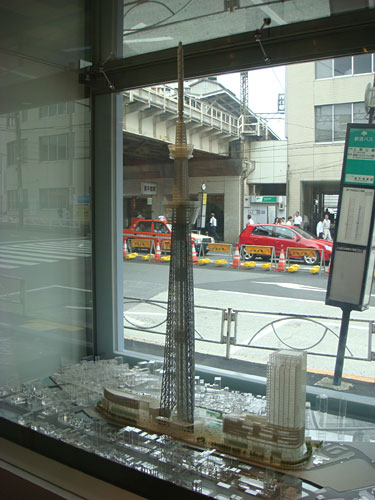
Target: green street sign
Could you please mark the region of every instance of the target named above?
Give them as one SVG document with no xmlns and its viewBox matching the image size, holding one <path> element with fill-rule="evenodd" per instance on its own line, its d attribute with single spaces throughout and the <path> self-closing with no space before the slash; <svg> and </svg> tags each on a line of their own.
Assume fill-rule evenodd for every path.
<svg viewBox="0 0 375 500">
<path fill-rule="evenodd" d="M 349 133 L 347 153 L 344 164 L 344 184 L 351 184 L 371 186 L 375 186 L 375 129 L 364 126 L 359 128 L 351 128 Z"/>
</svg>

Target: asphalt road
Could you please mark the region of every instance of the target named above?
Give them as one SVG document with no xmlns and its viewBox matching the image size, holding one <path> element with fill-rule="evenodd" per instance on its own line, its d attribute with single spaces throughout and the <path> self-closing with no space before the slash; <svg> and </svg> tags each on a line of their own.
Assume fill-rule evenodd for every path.
<svg viewBox="0 0 375 500">
<path fill-rule="evenodd" d="M 252 269 L 231 269 L 227 266 L 217 267 L 213 264 L 194 267 L 194 290 L 196 313 L 197 348 L 202 352 L 222 356 L 228 355 L 234 359 L 266 363 L 271 348 L 292 347 L 307 349 L 312 346 L 315 353 L 336 355 L 337 339 L 340 329 L 341 310 L 324 304 L 328 277 L 323 274 L 309 274 L 310 266 L 303 266 L 295 273 L 267 271 L 261 268 L 261 261 L 257 261 L 257 267 Z M 47 233 L 33 241 L 20 237 L 17 242 L 13 237 L 0 243 L 0 270 L 2 295 L 8 291 L 9 282 L 3 279 L 4 275 L 23 279 L 26 287 L 26 317 L 31 320 L 26 322 L 23 316 L 18 316 L 20 325 L 17 331 L 19 342 L 11 327 L 9 331 L 9 341 L 20 360 L 24 356 L 40 359 L 45 350 L 45 362 L 53 365 L 57 352 L 62 349 L 67 361 L 79 353 L 88 339 L 84 335 L 85 325 L 91 325 L 91 256 L 90 241 L 77 237 L 49 238 Z M 123 280 L 124 296 L 167 302 L 169 264 L 164 262 L 156 264 L 142 261 L 139 255 L 134 261 L 123 261 Z M 375 362 L 359 361 L 354 358 L 366 358 L 369 350 L 368 320 L 375 318 L 373 296 L 370 309 L 361 313 L 352 312 L 348 341 L 348 356 L 352 358 L 345 361 L 344 373 L 374 379 Z M 129 322 L 125 322 L 125 336 L 159 345 L 164 343 L 164 335 L 144 332 L 145 328 L 152 330 L 155 323 L 161 323 L 160 330 L 165 329 L 165 306 L 151 309 L 149 305 L 126 302 L 125 318 L 130 320 L 133 330 L 128 330 Z M 236 324 L 231 324 L 232 345 L 225 345 L 221 341 L 223 311 L 237 310 Z M 309 367 L 331 373 L 334 368 L 334 357 L 309 356 Z M 1 304 L 2 322 L 7 322 L 3 311 L 16 312 L 18 305 L 10 306 Z M 297 318 L 285 318 L 286 314 L 314 317 L 314 323 Z M 67 334 L 77 339 L 76 346 L 72 351 Z M 28 351 L 19 349 L 26 344 Z M 31 337 L 34 343 L 24 342 Z M 15 289 L 10 296 L 18 296 Z M 375 340 L 372 335 L 372 352 Z M 228 325 L 224 322 L 224 334 Z"/>
<path fill-rule="evenodd" d="M 218 268 L 213 264 L 204 267 L 194 266 L 194 281 L 196 344 L 198 352 L 221 356 L 228 355 L 226 344 L 220 344 L 222 327 L 222 311 L 237 310 L 236 326 L 232 325 L 231 336 L 236 336 L 229 348 L 230 358 L 266 364 L 271 349 L 291 347 L 309 350 L 317 354 L 308 357 L 309 369 L 333 374 L 341 321 L 341 309 L 324 305 L 328 278 L 325 274 L 310 274 L 310 266 L 302 266 L 296 273 L 265 271 L 257 260 L 257 267 L 252 269 L 232 269 L 227 266 Z M 142 261 L 138 258 L 132 261 L 124 261 L 124 296 L 166 302 L 167 298 L 169 267 L 167 263 L 153 263 Z M 361 313 L 353 312 L 351 316 L 344 372 L 344 376 L 355 376 L 374 382 L 375 362 L 358 360 L 368 356 L 369 340 L 369 321 L 375 317 L 373 296 L 370 309 Z M 138 341 L 162 345 L 164 341 L 163 335 L 150 332 L 165 332 L 165 323 L 158 326 L 166 317 L 165 309 L 135 302 L 125 301 L 125 338 L 132 338 Z M 299 316 L 312 318 L 314 321 L 307 321 Z M 285 317 L 296 314 L 296 318 Z M 148 333 L 141 330 L 150 329 Z M 224 333 L 227 327 L 225 322 Z"/>
</svg>

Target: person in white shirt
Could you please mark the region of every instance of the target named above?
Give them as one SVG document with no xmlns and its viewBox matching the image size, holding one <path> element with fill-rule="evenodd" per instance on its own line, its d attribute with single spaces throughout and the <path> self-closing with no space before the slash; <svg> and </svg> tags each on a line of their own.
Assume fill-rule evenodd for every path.
<svg viewBox="0 0 375 500">
<path fill-rule="evenodd" d="M 320 218 L 317 224 L 316 229 L 316 234 L 318 238 L 323 239 L 323 218 Z"/>
<path fill-rule="evenodd" d="M 330 231 L 330 226 L 331 222 L 328 214 L 325 214 L 325 217 L 323 221 L 323 238 L 328 241 L 332 241 L 332 239 Z"/>
<path fill-rule="evenodd" d="M 291 226 L 292 224 L 293 219 L 292 216 L 288 216 L 288 221 L 287 219 L 286 225 Z"/>
<path fill-rule="evenodd" d="M 253 219 L 252 218 L 251 214 L 249 214 L 247 218 L 246 226 L 251 225 L 253 225 L 255 223 Z"/>
<path fill-rule="evenodd" d="M 294 226 L 300 227 L 302 223 L 302 217 L 301 217 L 299 212 L 297 210 L 295 215 L 294 222 Z"/>
<path fill-rule="evenodd" d="M 217 224 L 217 220 L 214 213 L 211 213 L 211 216 L 209 222 L 209 233 L 215 240 L 216 241 L 219 239 L 216 230 Z"/>
</svg>

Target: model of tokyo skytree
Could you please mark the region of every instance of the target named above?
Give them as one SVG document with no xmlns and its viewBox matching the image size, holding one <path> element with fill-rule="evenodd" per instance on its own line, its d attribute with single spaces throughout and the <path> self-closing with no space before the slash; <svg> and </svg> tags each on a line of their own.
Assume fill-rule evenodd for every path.
<svg viewBox="0 0 375 500">
<path fill-rule="evenodd" d="M 178 48 L 178 118 L 176 126 L 176 136 L 175 145 L 169 145 L 170 158 L 174 160 L 174 178 L 172 202 L 167 207 L 172 218 L 171 255 L 169 277 L 166 339 L 164 355 L 164 366 L 161 395 L 161 415 L 168 417 L 176 407 L 178 420 L 190 423 L 194 422 L 194 374 L 195 370 L 194 333 L 194 301 L 192 255 L 191 224 L 194 217 L 196 204 L 189 201 L 188 178 L 188 159 L 192 157 L 192 145 L 187 145 L 186 134 L 186 129 L 183 119 L 184 98 L 183 83 L 183 51 L 181 41 Z"/>
</svg>

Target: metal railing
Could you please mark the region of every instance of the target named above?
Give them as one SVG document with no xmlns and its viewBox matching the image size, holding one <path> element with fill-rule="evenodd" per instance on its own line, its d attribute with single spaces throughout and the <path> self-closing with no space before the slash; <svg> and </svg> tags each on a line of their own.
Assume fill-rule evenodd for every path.
<svg viewBox="0 0 375 500">
<path fill-rule="evenodd" d="M 195 305 L 195 339 L 197 343 L 197 351 L 201 351 L 198 343 L 205 343 L 224 346 L 226 359 L 233 358 L 239 349 L 250 349 L 270 351 L 285 348 L 303 350 L 312 355 L 328 357 L 336 357 L 337 345 L 342 318 L 334 317 L 313 315 L 309 316 L 289 313 L 256 311 L 238 310 Z M 167 302 L 163 301 L 124 297 L 124 337 L 134 336 L 134 331 L 145 332 L 144 341 L 157 343 L 156 337 L 165 335 L 167 308 Z M 354 360 L 368 361 L 375 360 L 375 322 L 371 320 L 351 319 L 348 341 L 345 357 Z"/>
<path fill-rule="evenodd" d="M 242 134 L 256 136 L 264 136 L 268 139 L 269 131 L 267 122 L 261 118 L 250 114 L 244 117 L 240 116 L 239 118 L 231 114 L 202 101 L 198 98 L 190 95 L 185 95 L 184 100 L 184 115 L 187 120 L 197 122 L 208 127 L 223 131 L 225 133 L 238 138 Z M 140 101 L 146 103 L 149 107 L 153 106 L 176 115 L 178 103 L 177 94 L 171 92 L 170 87 L 159 87 L 157 88 L 147 88 L 131 90 L 124 93 L 129 98 L 129 102 Z"/>
</svg>

